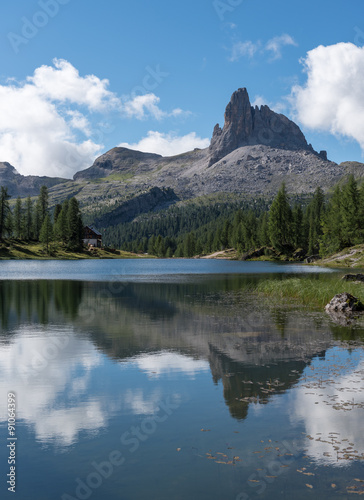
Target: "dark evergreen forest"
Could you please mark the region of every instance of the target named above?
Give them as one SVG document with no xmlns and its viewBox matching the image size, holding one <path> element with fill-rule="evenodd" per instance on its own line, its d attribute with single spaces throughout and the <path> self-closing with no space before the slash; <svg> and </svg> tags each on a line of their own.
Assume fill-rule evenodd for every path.
<svg viewBox="0 0 364 500">
<path fill-rule="evenodd" d="M 136 253 L 146 253 L 160 257 L 189 257 L 234 248 L 241 255 L 258 248 L 273 249 L 289 256 L 299 249 L 305 255 L 319 254 L 323 256 L 360 243 L 364 243 L 364 186 L 359 186 L 354 177 L 350 176 L 344 184 L 338 184 L 331 195 L 325 196 L 322 188 L 317 188 L 313 196 L 301 198 L 288 195 L 284 183 L 272 201 L 261 197 L 242 201 L 223 201 L 207 204 L 187 203 L 183 205 L 171 207 L 167 210 L 145 215 L 132 222 L 97 229 L 102 230 L 104 245 Z M 82 250 L 83 224 L 79 204 L 76 198 L 71 198 L 49 210 L 48 189 L 43 185 L 36 200 L 18 198 L 11 210 L 9 202 L 9 196 L 5 187 L 0 189 L 0 241 L 7 237 L 27 241 L 40 241 L 48 253 L 56 243 L 74 251 Z"/>
</svg>

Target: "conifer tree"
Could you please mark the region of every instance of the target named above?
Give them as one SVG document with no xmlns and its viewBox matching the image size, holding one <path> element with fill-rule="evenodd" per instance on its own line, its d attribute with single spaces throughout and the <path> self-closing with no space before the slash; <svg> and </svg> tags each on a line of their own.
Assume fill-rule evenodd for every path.
<svg viewBox="0 0 364 500">
<path fill-rule="evenodd" d="M 321 188 L 319 186 L 315 192 L 313 197 L 307 209 L 307 214 L 308 232 L 307 236 L 308 240 L 308 253 L 311 254 L 317 253 L 319 249 L 321 236 L 322 236 L 322 221 L 324 210 L 324 194 Z"/>
<path fill-rule="evenodd" d="M 82 249 L 83 243 L 83 223 L 78 201 L 75 197 L 70 199 L 69 204 L 67 217 L 68 227 L 68 248 L 72 250 L 79 251 Z"/>
<path fill-rule="evenodd" d="M 14 228 L 13 226 L 14 233 L 16 238 L 20 239 L 23 235 L 23 210 L 21 198 L 18 195 L 14 209 L 13 216 L 13 220 Z"/>
<path fill-rule="evenodd" d="M 264 246 L 269 246 L 270 244 L 269 229 L 269 219 L 267 211 L 263 214 L 262 214 L 259 220 L 257 235 L 258 241 L 259 241 L 259 245 Z"/>
<path fill-rule="evenodd" d="M 53 229 L 51 221 L 49 214 L 47 214 L 43 222 L 40 232 L 39 240 L 43 245 L 46 250 L 47 254 L 49 253 L 49 247 L 51 242 L 53 238 Z"/>
<path fill-rule="evenodd" d="M 296 249 L 304 247 L 303 228 L 303 214 L 302 207 L 298 204 L 296 204 L 293 209 L 292 214 L 292 243 Z"/>
<path fill-rule="evenodd" d="M 45 186 L 41 186 L 40 193 L 37 199 L 36 205 L 34 213 L 33 226 L 33 230 L 36 240 L 39 240 L 41 227 L 48 213 L 48 188 Z"/>
<path fill-rule="evenodd" d="M 337 251 L 344 248 L 342 233 L 342 192 L 340 186 L 337 185 L 329 202 L 327 210 L 323 216 L 322 223 L 323 235 L 320 247 L 320 254 L 324 255 L 325 254 Z"/>
<path fill-rule="evenodd" d="M 226 220 L 224 223 L 222 230 L 220 239 L 223 250 L 229 247 L 229 241 L 231 226 L 231 224 L 229 220 Z"/>
<path fill-rule="evenodd" d="M 62 204 L 58 204 L 55 206 L 54 213 L 54 223 L 56 223 L 59 215 L 62 209 Z"/>
<path fill-rule="evenodd" d="M 192 257 L 195 255 L 196 251 L 196 240 L 194 232 L 192 232 L 187 234 L 187 236 L 184 241 L 184 250 L 183 252 L 185 257 Z"/>
<path fill-rule="evenodd" d="M 25 202 L 24 221 L 23 225 L 24 227 L 24 235 L 27 241 L 30 241 L 32 234 L 33 209 L 33 204 L 31 199 L 29 195 Z"/>
<path fill-rule="evenodd" d="M 359 189 L 353 175 L 350 175 L 347 183 L 343 186 L 342 193 L 341 209 L 342 219 L 342 234 L 343 244 L 346 246 L 350 246 L 354 245 L 360 241 L 359 234 L 360 225 L 359 216 Z"/>
<path fill-rule="evenodd" d="M 274 247 L 279 250 L 283 250 L 292 245 L 292 212 L 288 200 L 285 184 L 283 183 L 277 195 L 273 201 L 269 213 L 269 233 L 271 242 Z"/>
<path fill-rule="evenodd" d="M 59 242 L 67 246 L 68 244 L 68 236 L 69 238 L 68 229 L 68 216 L 69 200 L 67 199 L 61 204 L 61 209 L 55 221 L 54 230 L 54 239 Z"/>
<path fill-rule="evenodd" d="M 0 241 L 2 240 L 5 234 L 5 232 L 9 230 L 9 224 L 10 206 L 8 201 L 10 198 L 10 196 L 6 187 L 1 186 L 0 193 Z"/>
</svg>

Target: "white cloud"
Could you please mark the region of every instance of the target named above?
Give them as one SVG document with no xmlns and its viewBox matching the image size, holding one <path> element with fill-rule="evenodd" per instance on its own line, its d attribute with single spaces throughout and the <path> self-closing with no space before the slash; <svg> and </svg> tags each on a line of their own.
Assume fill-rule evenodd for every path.
<svg viewBox="0 0 364 500">
<path fill-rule="evenodd" d="M 291 36 L 287 34 L 283 34 L 283 35 L 275 37 L 269 40 L 266 45 L 265 48 L 266 51 L 271 51 L 272 55 L 271 61 L 282 58 L 282 49 L 283 47 L 288 45 L 297 46 L 297 44 Z"/>
<path fill-rule="evenodd" d="M 189 114 L 189 112 L 185 112 L 179 108 L 172 110 L 172 112 L 166 112 L 160 109 L 158 105 L 160 101 L 159 97 L 152 93 L 138 96 L 136 96 L 130 100 L 129 100 L 124 103 L 124 111 L 128 117 L 134 117 L 138 119 L 144 119 L 149 115 L 158 120 L 168 117 L 175 117 L 179 116 L 183 114 Z"/>
<path fill-rule="evenodd" d="M 351 43 L 340 43 L 330 46 L 320 46 L 308 52 L 306 58 L 302 61 L 308 76 L 305 84 L 301 86 L 297 85 L 292 88 L 291 99 L 297 115 L 297 119 L 304 125 L 309 128 L 320 131 L 326 131 L 337 135 L 341 135 L 356 140 L 364 151 L 364 88 L 362 84 L 364 77 L 364 47 L 358 47 Z"/>
<path fill-rule="evenodd" d="M 121 107 L 121 101 L 115 94 L 107 90 L 109 83 L 108 79 L 101 80 L 94 75 L 80 76 L 78 70 L 71 64 L 67 61 L 58 59 L 53 60 L 54 67 L 44 65 L 36 69 L 33 76 L 26 78 L 28 82 L 34 85 L 40 95 L 48 99 L 57 101 L 75 103 L 79 105 L 84 105 L 91 110 L 98 111 L 110 108 Z"/>
<path fill-rule="evenodd" d="M 139 119 L 150 118 L 159 120 L 170 117 L 180 117 L 189 113 L 177 108 L 168 113 L 159 108 L 159 98 L 154 93 L 127 99 L 122 99 L 108 89 L 109 81 L 93 75 L 81 76 L 76 68 L 64 60 L 55 59 L 52 66 L 43 65 L 35 70 L 33 76 L 28 76 L 24 82 L 17 82 L 13 79 L 0 86 L 0 161 L 9 161 L 22 175 L 42 175 L 64 177 L 71 177 L 76 172 L 90 166 L 96 157 L 103 150 L 103 133 L 99 132 L 98 122 L 105 119 L 112 111 L 119 117 Z"/>
<path fill-rule="evenodd" d="M 80 112 L 76 110 L 69 110 L 68 112 L 67 110 L 67 115 L 71 118 L 70 122 L 71 126 L 75 129 L 77 129 L 84 133 L 85 135 L 90 136 L 91 134 L 91 128 L 89 120 Z"/>
<path fill-rule="evenodd" d="M 172 156 L 199 148 L 203 149 L 209 146 L 210 140 L 206 138 L 201 138 L 193 132 L 183 136 L 178 136 L 172 133 L 161 133 L 157 131 L 149 131 L 146 137 L 142 138 L 138 143 L 128 144 L 130 143 L 122 143 L 118 146 L 140 151 L 159 154 L 163 156 Z"/>
<path fill-rule="evenodd" d="M 254 43 L 251 41 L 247 41 L 243 42 L 239 41 L 234 43 L 232 48 L 231 55 L 229 59 L 232 62 L 238 61 L 242 57 L 246 56 L 252 59 L 260 47 L 260 42 Z"/>
<path fill-rule="evenodd" d="M 287 34 L 283 34 L 270 39 L 263 47 L 261 41 L 254 42 L 249 40 L 242 42 L 243 41 L 238 41 L 233 44 L 231 51 L 231 55 L 229 58 L 229 62 L 235 62 L 243 57 L 247 57 L 251 59 L 257 54 L 264 54 L 268 52 L 271 54 L 270 62 L 282 58 L 282 50 L 284 46 L 290 45 L 297 46 L 297 44 L 291 36 Z"/>
<path fill-rule="evenodd" d="M 90 123 L 83 112 L 101 110 L 121 105 L 116 96 L 107 90 L 108 82 L 92 75 L 82 78 L 71 64 L 65 61 L 55 60 L 54 67 L 43 66 L 35 70 L 34 75 L 21 84 L 17 84 L 12 81 L 7 85 L 0 85 L 0 143 L 1 161 L 7 161 L 14 165 L 20 173 L 54 176 L 72 176 L 74 172 L 90 165 L 97 153 L 101 151 L 102 145 L 87 138 L 91 132 Z M 75 105 L 84 107 L 83 111 L 75 109 Z M 83 138 L 78 137 L 80 132 L 87 136 Z"/>
</svg>

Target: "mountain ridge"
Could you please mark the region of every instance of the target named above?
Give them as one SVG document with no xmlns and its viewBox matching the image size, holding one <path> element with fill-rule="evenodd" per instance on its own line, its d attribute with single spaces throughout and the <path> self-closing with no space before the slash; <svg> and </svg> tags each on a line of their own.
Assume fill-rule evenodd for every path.
<svg viewBox="0 0 364 500">
<path fill-rule="evenodd" d="M 225 122 L 222 128 L 217 124 L 214 128 L 210 145 L 204 149 L 197 149 L 169 157 L 117 147 L 113 148 L 97 158 L 90 167 L 75 174 L 73 180 L 21 175 L 8 163 L 0 163 L 0 184 L 7 185 L 12 196 L 36 195 L 41 184 L 48 184 L 51 206 L 73 196 L 77 196 L 88 221 L 102 220 L 111 226 L 113 213 L 120 220 L 131 220 L 135 208 L 135 216 L 164 208 L 170 204 L 212 195 L 261 196 L 271 198 L 276 194 L 281 184 L 285 181 L 288 192 L 298 194 L 311 194 L 320 186 L 327 192 L 340 180 L 348 174 L 353 172 L 356 178 L 364 178 L 364 164 L 349 162 L 339 165 L 328 160 L 325 150 L 317 153 L 307 141 L 299 127 L 284 115 L 276 113 L 267 106 L 253 107 L 250 102 L 247 89 L 243 87 L 234 92 L 225 110 Z"/>
</svg>

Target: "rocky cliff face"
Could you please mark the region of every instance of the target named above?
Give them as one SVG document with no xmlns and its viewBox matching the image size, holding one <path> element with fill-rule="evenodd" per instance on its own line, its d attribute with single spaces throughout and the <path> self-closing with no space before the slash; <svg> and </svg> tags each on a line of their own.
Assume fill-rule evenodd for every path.
<svg viewBox="0 0 364 500">
<path fill-rule="evenodd" d="M 43 184 L 49 188 L 58 184 L 66 182 L 66 179 L 34 176 L 25 176 L 20 174 L 12 165 L 7 162 L 0 162 L 0 186 L 4 186 L 8 188 L 8 193 L 13 197 L 19 196 L 23 197 L 30 196 L 35 196 L 39 194 L 40 188 Z"/>
<path fill-rule="evenodd" d="M 297 125 L 282 114 L 278 114 L 272 111 L 268 106 L 254 107 L 251 106 L 248 93 L 246 88 L 242 88 L 233 93 L 230 101 L 225 110 L 225 122 L 222 130 L 218 123 L 214 129 L 209 151 L 210 156 L 209 161 L 209 167 L 236 149 L 243 146 L 262 145 L 268 146 L 274 148 L 279 148 L 293 150 L 304 150 L 313 151 L 312 147 L 307 142 L 303 134 Z"/>
</svg>

